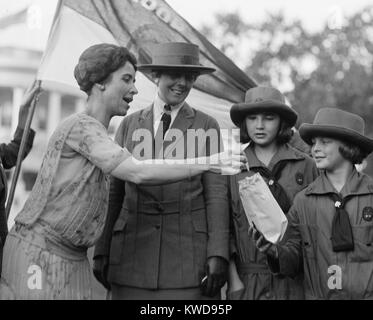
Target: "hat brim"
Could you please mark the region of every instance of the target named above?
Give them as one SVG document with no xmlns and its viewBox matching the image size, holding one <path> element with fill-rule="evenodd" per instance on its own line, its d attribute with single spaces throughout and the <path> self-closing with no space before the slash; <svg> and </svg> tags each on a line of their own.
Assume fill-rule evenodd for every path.
<svg viewBox="0 0 373 320">
<path fill-rule="evenodd" d="M 324 137 L 322 136 L 333 138 L 351 143 L 358 146 L 365 152 L 371 153 L 373 150 L 373 140 L 357 132 L 350 129 L 335 126 L 319 125 L 304 123 L 299 127 L 299 133 L 301 137 L 307 144 L 312 145 L 312 139 L 319 136 Z"/>
<path fill-rule="evenodd" d="M 291 127 L 295 125 L 297 120 L 298 116 L 297 112 L 285 104 L 283 104 L 270 100 L 262 101 L 255 103 L 239 103 L 232 106 L 230 113 L 231 119 L 235 125 L 239 127 L 245 119 L 247 115 L 255 113 L 272 112 L 277 114 L 288 123 Z"/>
<path fill-rule="evenodd" d="M 137 69 L 144 72 L 150 72 L 162 70 L 177 70 L 182 71 L 195 72 L 201 74 L 208 74 L 213 72 L 217 70 L 213 68 L 196 65 L 162 65 L 146 64 L 142 64 L 144 65 L 139 65 L 138 64 Z"/>
</svg>

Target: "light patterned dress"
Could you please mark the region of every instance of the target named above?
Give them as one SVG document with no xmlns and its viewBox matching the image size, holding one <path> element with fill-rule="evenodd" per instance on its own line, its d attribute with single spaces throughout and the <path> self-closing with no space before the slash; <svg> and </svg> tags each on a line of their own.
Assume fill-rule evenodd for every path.
<svg viewBox="0 0 373 320">
<path fill-rule="evenodd" d="M 87 249 L 92 246 L 99 237 L 104 226 L 108 201 L 108 175 L 124 160 L 130 155 L 128 151 L 120 147 L 108 136 L 106 128 L 97 120 L 83 113 L 71 116 L 61 123 L 50 139 L 44 159 L 33 189 L 24 207 L 15 219 L 15 225 L 9 233 L 4 248 L 2 275 L 0 282 L 0 299 L 91 299 L 91 283 L 90 268 L 87 258 Z"/>
</svg>

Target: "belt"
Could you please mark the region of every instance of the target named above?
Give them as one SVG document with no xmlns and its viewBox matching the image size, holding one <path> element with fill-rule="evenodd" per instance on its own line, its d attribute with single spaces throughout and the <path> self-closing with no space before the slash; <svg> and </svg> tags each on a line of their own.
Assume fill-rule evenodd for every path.
<svg viewBox="0 0 373 320">
<path fill-rule="evenodd" d="M 39 247 L 64 258 L 72 260 L 83 260 L 87 258 L 87 248 L 83 248 L 77 247 L 73 245 L 59 235 L 48 227 L 40 224 L 36 223 L 30 229 L 25 226 L 17 223 L 16 224 L 9 234 L 31 244 Z"/>
<path fill-rule="evenodd" d="M 254 263 L 248 262 L 237 262 L 237 270 L 239 274 L 256 274 L 254 273 L 263 274 L 271 274 L 269 267 L 267 265 Z"/>
<path fill-rule="evenodd" d="M 178 200 L 175 201 L 165 202 L 156 201 L 142 202 L 139 201 L 137 207 L 137 213 L 148 214 L 153 215 L 157 215 L 180 214 L 182 203 Z M 191 211 L 205 208 L 205 202 L 203 197 L 199 197 L 195 199 L 192 199 L 191 204 Z M 129 212 L 131 212 L 126 204 L 123 208 Z"/>
</svg>

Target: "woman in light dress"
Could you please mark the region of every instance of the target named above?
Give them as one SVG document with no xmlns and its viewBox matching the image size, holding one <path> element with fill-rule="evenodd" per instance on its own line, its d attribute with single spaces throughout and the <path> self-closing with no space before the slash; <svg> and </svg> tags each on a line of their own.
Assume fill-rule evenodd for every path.
<svg viewBox="0 0 373 320">
<path fill-rule="evenodd" d="M 15 224 L 8 236 L 4 248 L 2 274 L 0 282 L 0 299 L 91 299 L 91 280 L 90 267 L 87 257 L 87 248 L 91 247 L 99 237 L 103 229 L 108 201 L 108 175 L 139 184 L 153 184 L 166 183 L 196 175 L 208 170 L 220 173 L 224 170 L 231 175 L 240 170 L 231 168 L 232 163 L 223 155 L 215 155 L 213 161 L 197 161 L 193 164 L 178 163 L 168 164 L 149 164 L 135 160 L 127 150 L 119 146 L 108 137 L 107 128 L 112 117 L 126 115 L 129 105 L 137 91 L 135 85 L 136 59 L 126 48 L 107 44 L 101 44 L 90 47 L 83 52 L 75 69 L 74 75 L 81 89 L 88 94 L 88 98 L 85 111 L 68 117 L 59 125 L 50 139 L 35 185 L 24 207 L 15 219 Z M 232 164 L 240 166 L 241 155 L 235 155 Z M 216 163 L 214 165 L 195 163 Z"/>
</svg>

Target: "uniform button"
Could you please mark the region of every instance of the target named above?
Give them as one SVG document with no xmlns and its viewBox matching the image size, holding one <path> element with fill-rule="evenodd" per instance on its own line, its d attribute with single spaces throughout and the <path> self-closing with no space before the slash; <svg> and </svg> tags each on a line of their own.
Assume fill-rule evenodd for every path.
<svg viewBox="0 0 373 320">
<path fill-rule="evenodd" d="M 265 295 L 266 298 L 268 299 L 272 299 L 272 294 L 269 292 L 268 291 Z"/>
<path fill-rule="evenodd" d="M 271 186 L 274 184 L 274 179 L 273 181 L 272 179 L 268 181 L 268 185 Z"/>
<path fill-rule="evenodd" d="M 158 204 L 157 209 L 160 211 L 164 211 L 164 207 L 160 204 Z"/>
</svg>

